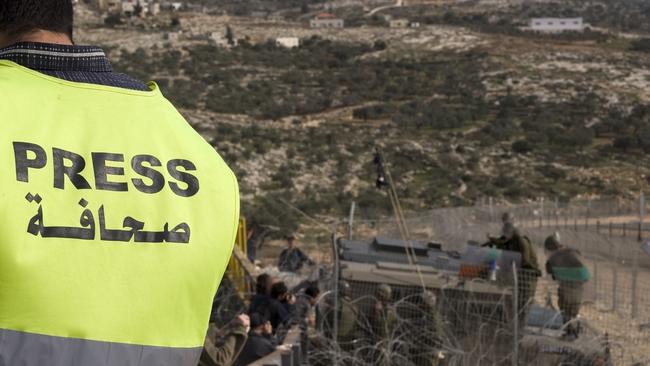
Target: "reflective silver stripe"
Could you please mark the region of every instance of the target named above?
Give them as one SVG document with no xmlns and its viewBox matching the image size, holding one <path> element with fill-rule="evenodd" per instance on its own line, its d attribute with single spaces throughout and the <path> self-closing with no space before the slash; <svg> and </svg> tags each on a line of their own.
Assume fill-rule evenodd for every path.
<svg viewBox="0 0 650 366">
<path fill-rule="evenodd" d="M 11 49 L 0 52 L 0 56 L 4 56 L 10 54 L 29 54 L 49 56 L 72 57 L 80 57 L 78 58 L 87 57 L 105 57 L 105 53 L 102 51 L 91 52 L 79 53 L 75 53 L 61 52 L 40 50 L 24 49 Z"/>
<path fill-rule="evenodd" d="M 142 346 L 118 343 L 92 341 L 70 338 L 47 336 L 7 330 L 0 330 L 0 366 L 142 366 L 194 366 L 198 364 L 202 348 L 179 348 Z"/>
</svg>

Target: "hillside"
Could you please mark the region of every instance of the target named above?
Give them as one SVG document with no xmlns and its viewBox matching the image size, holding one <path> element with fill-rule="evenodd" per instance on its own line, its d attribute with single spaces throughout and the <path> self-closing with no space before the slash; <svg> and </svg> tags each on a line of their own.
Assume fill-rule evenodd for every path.
<svg viewBox="0 0 650 366">
<path fill-rule="evenodd" d="M 380 16 L 364 17 L 361 5 L 347 5 L 334 10 L 353 26 L 342 30 L 310 30 L 302 24 L 320 5 L 311 2 L 301 13 L 299 4 L 288 4 L 281 18 L 242 17 L 193 13 L 181 13 L 112 28 L 104 26 L 101 18 L 82 6 L 83 24 L 77 32 L 77 42 L 100 44 L 107 49 L 116 69 L 144 80 L 155 80 L 191 123 L 233 167 L 241 181 L 244 213 L 255 222 L 291 228 L 300 216 L 287 209 L 287 204 L 328 221 L 344 216 L 352 199 L 358 203 L 366 217 L 386 213 L 390 205 L 384 193 L 375 189 L 374 147 L 383 149 L 405 209 L 419 210 L 436 206 L 470 204 L 487 195 L 506 202 L 528 201 L 544 196 L 565 200 L 587 196 L 631 195 L 646 182 L 650 142 L 650 53 L 643 52 L 648 10 L 644 2 L 631 0 L 622 2 L 563 2 L 567 10 L 551 10 L 553 3 L 468 2 L 457 5 L 403 7 L 380 13 L 422 22 L 420 28 L 389 28 Z M 518 30 L 528 17 L 540 15 L 582 15 L 596 30 L 579 35 L 537 36 Z M 228 26 L 238 46 L 218 46 L 207 38 L 212 32 L 225 37 Z M 278 37 L 300 37 L 301 47 L 287 50 L 267 41 Z M 602 6 L 613 11 L 602 17 L 598 15 Z M 178 34 L 178 40 L 167 41 L 169 33 Z"/>
</svg>

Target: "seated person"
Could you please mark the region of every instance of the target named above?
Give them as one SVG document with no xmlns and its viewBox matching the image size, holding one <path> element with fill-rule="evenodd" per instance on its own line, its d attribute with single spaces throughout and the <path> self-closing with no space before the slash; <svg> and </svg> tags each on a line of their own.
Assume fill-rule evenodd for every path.
<svg viewBox="0 0 650 366">
<path fill-rule="evenodd" d="M 275 339 L 272 334 L 272 327 L 269 321 L 259 314 L 255 313 L 250 316 L 250 331 L 246 342 L 234 365 L 235 366 L 246 366 L 275 351 L 277 346 Z"/>
<path fill-rule="evenodd" d="M 291 272 L 295 273 L 299 271 L 304 265 L 306 263 L 313 266 L 314 262 L 298 248 L 295 245 L 295 238 L 292 234 L 291 236 L 287 237 L 287 248 L 282 251 L 279 258 L 278 263 L 278 270 L 285 272 Z"/>
<path fill-rule="evenodd" d="M 271 288 L 277 281 L 275 278 L 265 273 L 258 275 L 256 282 L 256 294 L 252 297 L 248 311 L 248 314 L 258 313 L 267 318 L 269 317 L 271 300 Z"/>
<path fill-rule="evenodd" d="M 200 357 L 199 366 L 219 366 L 232 364 L 233 360 L 239 355 L 247 340 L 247 335 L 249 331 L 250 327 L 249 317 L 245 314 L 241 314 L 234 319 L 228 326 L 224 336 L 219 336 L 218 328 L 214 324 L 210 324 L 202 352 Z"/>
<path fill-rule="evenodd" d="M 295 297 L 294 297 L 288 293 L 288 288 L 284 282 L 278 282 L 271 287 L 271 300 L 269 309 L 270 311 L 269 320 L 274 330 L 277 331 L 280 326 L 285 325 L 290 319 L 291 314 L 293 310 L 293 305 L 295 302 Z"/>
</svg>

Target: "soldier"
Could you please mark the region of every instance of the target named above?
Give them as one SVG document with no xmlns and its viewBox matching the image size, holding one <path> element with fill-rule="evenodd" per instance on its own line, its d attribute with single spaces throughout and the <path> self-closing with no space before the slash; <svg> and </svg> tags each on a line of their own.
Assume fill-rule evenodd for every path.
<svg viewBox="0 0 650 366">
<path fill-rule="evenodd" d="M 295 246 L 295 238 L 292 234 L 286 238 L 287 242 L 287 248 L 282 251 L 279 258 L 278 263 L 278 267 L 280 271 L 287 272 L 291 272 L 295 273 L 299 271 L 306 264 L 311 266 L 315 264 L 305 253 Z"/>
<path fill-rule="evenodd" d="M 395 309 L 390 303 L 392 296 L 392 290 L 390 286 L 386 284 L 380 284 L 376 292 L 376 300 L 373 308 L 373 312 L 371 322 L 374 335 L 377 341 L 385 340 L 390 338 L 397 324 L 397 315 Z"/>
<path fill-rule="evenodd" d="M 558 291 L 558 306 L 563 315 L 563 319 L 566 324 L 564 338 L 571 339 L 575 339 L 578 337 L 580 328 L 577 319 L 580 309 L 582 303 L 584 283 L 591 279 L 591 275 L 588 269 L 582 262 L 580 252 L 560 244 L 558 233 L 545 239 L 544 247 L 548 254 L 548 259 L 546 263 L 546 271 L 559 284 Z"/>
<path fill-rule="evenodd" d="M 502 229 L 502 234 L 499 238 L 491 237 L 488 233 L 488 242 L 482 246 L 495 246 L 497 247 L 504 244 L 507 240 L 503 234 L 505 231 L 507 225 L 512 225 L 514 228 L 515 220 L 515 216 L 509 212 L 502 213 L 501 219 L 503 224 Z"/>
<path fill-rule="evenodd" d="M 531 302 L 535 295 L 537 282 L 537 278 L 541 275 L 537 258 L 536 253 L 529 238 L 521 235 L 511 222 L 504 222 L 502 238 L 495 242 L 490 242 L 486 244 L 501 250 L 516 252 L 521 254 L 521 267 L 518 273 L 518 308 L 519 312 L 520 326 L 524 326 L 526 321 L 529 307 Z"/>
<path fill-rule="evenodd" d="M 359 310 L 355 303 L 351 300 L 351 288 L 349 283 L 345 281 L 341 281 L 339 284 L 340 305 L 338 315 L 338 333 L 337 337 L 343 348 L 359 339 L 359 329 L 358 325 L 359 319 Z"/>
<path fill-rule="evenodd" d="M 438 308 L 436 295 L 430 291 L 424 291 L 421 295 L 420 309 L 422 312 L 422 317 L 416 318 L 411 331 L 414 337 L 413 342 L 416 357 L 414 359 L 416 365 L 427 366 L 435 366 L 440 364 L 440 360 L 442 355 L 440 351 L 444 331 L 443 324 Z"/>
</svg>

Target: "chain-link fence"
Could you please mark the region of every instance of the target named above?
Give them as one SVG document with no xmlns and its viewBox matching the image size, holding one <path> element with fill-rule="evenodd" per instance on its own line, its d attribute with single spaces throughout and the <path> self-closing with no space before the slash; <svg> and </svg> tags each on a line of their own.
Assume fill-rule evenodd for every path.
<svg viewBox="0 0 650 366">
<path fill-rule="evenodd" d="M 450 292 L 440 287 L 429 288 L 435 297 L 439 324 L 434 337 L 416 336 L 431 327 L 423 320 L 427 313 L 422 305 L 423 289 L 412 285 L 410 291 L 394 285 L 391 301 L 382 306 L 394 308 L 396 321 L 389 338 L 378 337 L 373 326 L 374 309 L 379 302 L 375 283 L 352 283 L 352 303 L 357 304 L 362 315 L 364 345 L 353 347 L 346 361 L 368 364 L 367 359 L 375 357 L 397 364 L 430 364 L 419 360 L 417 355 L 426 355 L 423 359 L 444 364 L 472 365 L 481 364 L 513 364 L 513 359 L 520 364 L 543 365 L 554 364 L 595 365 L 605 364 L 624 365 L 642 365 L 650 362 L 650 264 L 650 255 L 640 249 L 640 243 L 650 232 L 639 218 L 646 212 L 646 200 L 632 201 L 613 199 L 574 202 L 540 201 L 532 204 L 503 207 L 487 203 L 473 207 L 439 209 L 408 216 L 406 222 L 410 239 L 423 239 L 441 243 L 444 249 L 462 252 L 469 243 L 480 244 L 488 240 L 488 235 L 500 236 L 502 212 L 510 212 L 515 218 L 516 226 L 533 244 L 542 272 L 547 259 L 543 244 L 547 237 L 557 232 L 563 244 L 578 250 L 592 278 L 579 288 L 563 285 L 545 273 L 540 278 L 521 271 L 510 278 L 511 284 L 500 283 L 498 287 L 507 290 L 500 296 L 487 296 L 488 292 Z M 368 240 L 376 237 L 399 238 L 404 237 L 394 219 L 374 220 L 355 218 L 348 234 L 351 238 Z M 513 312 L 528 309 L 521 301 L 529 297 L 534 307 L 526 318 L 512 316 Z M 517 329 L 532 320 L 539 323 L 537 328 Z M 570 339 L 574 323 L 579 329 L 579 340 Z M 419 339 L 436 339 L 424 348 Z M 572 318 L 571 309 L 579 306 L 579 311 Z M 557 318 L 557 314 L 564 314 L 568 319 Z M 479 283 L 483 275 L 476 273 Z"/>
</svg>

